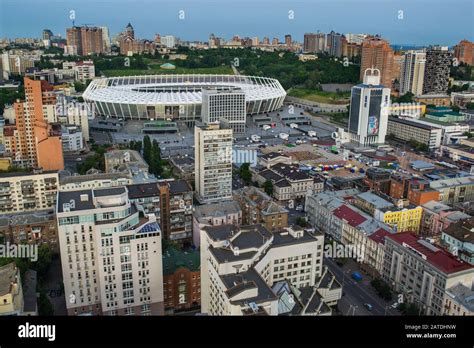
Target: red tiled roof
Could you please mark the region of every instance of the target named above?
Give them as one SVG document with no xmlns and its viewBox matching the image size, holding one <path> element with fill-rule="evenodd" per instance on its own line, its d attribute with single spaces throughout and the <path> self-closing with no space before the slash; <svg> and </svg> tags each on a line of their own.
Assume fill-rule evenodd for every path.
<svg viewBox="0 0 474 348">
<path fill-rule="evenodd" d="M 347 206 L 343 205 L 333 211 L 333 214 L 339 218 L 347 221 L 349 225 L 353 226 L 354 227 L 359 225 L 367 219 L 361 215 Z"/>
<path fill-rule="evenodd" d="M 435 267 L 445 273 L 454 273 L 466 270 L 474 267 L 466 262 L 462 262 L 446 251 L 438 247 L 435 247 L 439 250 L 434 251 L 423 245 L 419 241 L 418 236 L 411 232 L 403 232 L 386 237 L 401 245 L 404 243 L 408 245 L 417 251 L 426 256 L 426 260 Z"/>
<path fill-rule="evenodd" d="M 389 232 L 382 228 L 380 228 L 375 232 L 368 237 L 373 240 L 377 243 L 380 244 L 384 244 L 385 238 L 387 236 L 393 234 Z"/>
</svg>

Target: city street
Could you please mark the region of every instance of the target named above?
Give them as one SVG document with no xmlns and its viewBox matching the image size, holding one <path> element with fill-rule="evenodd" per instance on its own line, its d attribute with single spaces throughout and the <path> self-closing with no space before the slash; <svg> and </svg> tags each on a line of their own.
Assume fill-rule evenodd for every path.
<svg viewBox="0 0 474 348">
<path fill-rule="evenodd" d="M 364 280 L 357 282 L 351 278 L 352 272 L 360 270 L 356 269 L 351 269 L 349 265 L 341 267 L 335 263 L 332 259 L 324 258 L 324 263 L 333 273 L 341 284 L 343 284 L 343 291 L 344 295 L 338 303 L 338 307 L 342 315 L 400 315 L 400 312 L 390 307 L 395 302 L 395 298 L 390 302 L 385 301 L 376 294 L 372 288 L 369 281 L 365 278 L 369 277 L 364 275 Z M 374 307 L 371 312 L 364 306 L 365 302 L 370 304 Z"/>
</svg>

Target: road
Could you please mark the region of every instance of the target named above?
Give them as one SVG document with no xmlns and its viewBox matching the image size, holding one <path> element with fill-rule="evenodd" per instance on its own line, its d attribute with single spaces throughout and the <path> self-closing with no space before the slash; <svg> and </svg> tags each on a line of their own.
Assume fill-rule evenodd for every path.
<svg viewBox="0 0 474 348">
<path fill-rule="evenodd" d="M 343 291 L 344 295 L 339 302 L 338 306 L 343 315 L 401 315 L 398 311 L 391 308 L 390 305 L 395 301 L 387 302 L 385 301 L 367 289 L 363 284 L 355 282 L 351 277 L 351 271 L 340 267 L 332 260 L 324 257 L 324 263 L 333 273 L 341 284 L 343 284 Z M 365 302 L 370 304 L 374 307 L 372 311 L 367 310 L 364 306 Z"/>
</svg>

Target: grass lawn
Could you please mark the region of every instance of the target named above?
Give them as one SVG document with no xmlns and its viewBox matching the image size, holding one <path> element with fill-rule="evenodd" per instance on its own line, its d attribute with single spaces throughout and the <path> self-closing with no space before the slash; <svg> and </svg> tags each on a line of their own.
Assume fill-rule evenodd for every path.
<svg viewBox="0 0 474 348">
<path fill-rule="evenodd" d="M 158 74 L 233 74 L 232 68 L 229 66 L 224 66 L 209 68 L 193 68 L 195 69 L 181 67 L 177 67 L 173 70 L 168 70 L 162 69 L 156 64 L 150 64 L 150 69 L 128 69 L 106 70 L 101 71 L 108 77 L 121 76 L 143 75 Z"/>
<path fill-rule="evenodd" d="M 308 100 L 321 103 L 343 105 L 349 103 L 350 92 L 330 92 L 320 91 L 302 88 L 292 88 L 288 91 L 288 95 L 291 96 Z"/>
</svg>

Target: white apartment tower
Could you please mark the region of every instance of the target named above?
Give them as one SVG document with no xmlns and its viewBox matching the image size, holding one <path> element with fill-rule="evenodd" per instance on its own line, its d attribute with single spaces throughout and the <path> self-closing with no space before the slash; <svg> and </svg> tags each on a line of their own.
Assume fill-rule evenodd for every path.
<svg viewBox="0 0 474 348">
<path fill-rule="evenodd" d="M 195 189 L 198 200 L 202 203 L 212 203 L 232 198 L 232 151 L 233 131 L 229 128 L 224 128 L 217 124 L 210 124 L 195 127 Z"/>
<path fill-rule="evenodd" d="M 123 187 L 59 192 L 57 207 L 58 233 L 60 244 L 62 268 L 67 310 L 69 315 L 161 315 L 164 311 L 161 231 L 153 215 L 145 216 L 137 207 L 129 201 L 127 188 Z"/>
<path fill-rule="evenodd" d="M 421 95 L 423 90 L 424 76 L 425 70 L 426 56 L 425 52 L 411 50 L 405 53 L 403 63 L 401 68 L 400 81 L 400 94 L 403 95 L 408 92 L 412 92 L 415 96 L 417 95 Z"/>
<path fill-rule="evenodd" d="M 387 130 L 388 116 L 388 111 L 390 103 L 390 88 L 383 87 L 380 83 L 380 70 L 369 67 L 364 73 L 363 83 L 353 87 L 351 91 L 351 101 L 349 115 L 349 132 L 351 141 L 359 144 L 365 146 L 380 144 L 384 143 Z"/>
<path fill-rule="evenodd" d="M 245 133 L 246 117 L 246 109 L 245 94 L 240 88 L 230 89 L 203 88 L 202 93 L 202 120 L 204 124 L 220 122 L 224 122 L 232 129 L 234 133 Z"/>
</svg>

